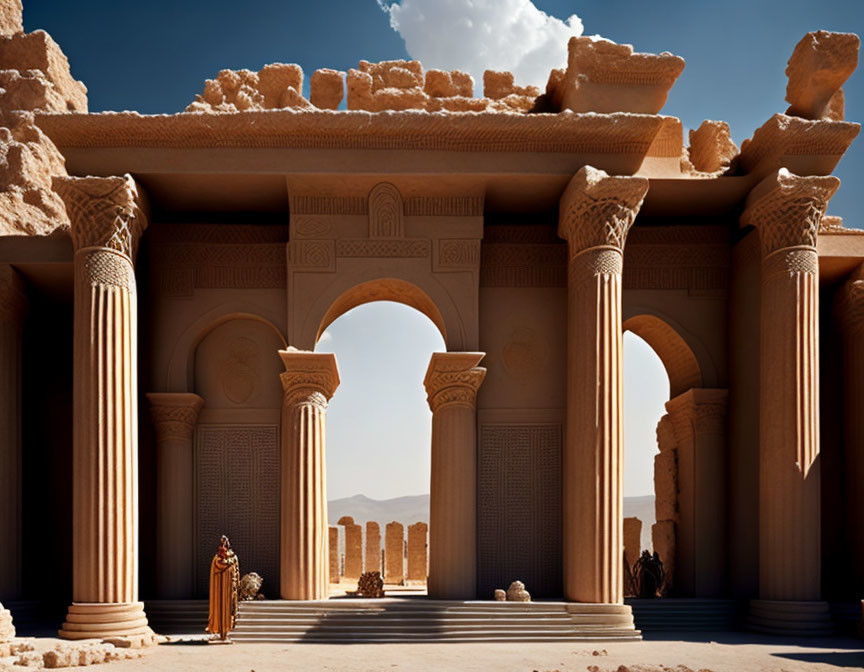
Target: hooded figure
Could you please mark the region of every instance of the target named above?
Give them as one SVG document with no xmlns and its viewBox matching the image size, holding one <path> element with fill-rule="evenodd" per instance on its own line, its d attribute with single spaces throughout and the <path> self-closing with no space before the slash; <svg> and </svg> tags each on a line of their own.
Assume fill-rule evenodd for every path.
<svg viewBox="0 0 864 672">
<path fill-rule="evenodd" d="M 209 598 L 209 618 L 206 630 L 214 635 L 218 635 L 221 641 L 227 641 L 229 632 L 234 628 L 237 613 L 239 574 L 239 560 L 232 549 L 228 537 L 223 534 L 218 551 L 211 562 Z"/>
</svg>

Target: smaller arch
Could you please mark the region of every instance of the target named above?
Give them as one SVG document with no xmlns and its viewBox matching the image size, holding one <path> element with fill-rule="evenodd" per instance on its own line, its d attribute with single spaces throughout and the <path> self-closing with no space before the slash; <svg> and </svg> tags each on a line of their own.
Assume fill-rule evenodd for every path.
<svg viewBox="0 0 864 672">
<path fill-rule="evenodd" d="M 692 388 L 703 387 L 703 378 L 701 368 L 693 351 L 680 334 L 665 321 L 653 315 L 641 314 L 627 319 L 623 324 L 623 331 L 630 331 L 644 340 L 655 352 L 663 363 L 669 378 L 670 390 L 670 398 L 674 398 Z"/>
<path fill-rule="evenodd" d="M 435 324 L 446 344 L 447 336 L 444 318 L 433 300 L 422 290 L 412 283 L 395 278 L 381 278 L 357 284 L 336 298 L 322 319 L 315 338 L 316 344 L 329 325 L 346 312 L 360 305 L 376 301 L 390 301 L 404 304 L 417 310 L 425 315 Z"/>
</svg>

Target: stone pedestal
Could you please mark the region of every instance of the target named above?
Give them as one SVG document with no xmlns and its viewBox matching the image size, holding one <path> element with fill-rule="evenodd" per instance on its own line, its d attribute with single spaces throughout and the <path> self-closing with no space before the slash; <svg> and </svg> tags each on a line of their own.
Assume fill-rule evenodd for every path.
<svg viewBox="0 0 864 672">
<path fill-rule="evenodd" d="M 682 597 L 719 597 L 725 594 L 727 541 L 726 528 L 726 480 L 727 463 L 726 416 L 728 392 L 724 389 L 705 389 L 696 388 L 688 391 L 667 402 L 666 408 L 676 436 L 677 529 L 675 571 L 675 595 Z"/>
<path fill-rule="evenodd" d="M 587 166 L 574 176 L 561 199 L 559 215 L 559 235 L 568 241 L 568 346 L 567 425 L 563 461 L 563 503 L 564 593 L 566 600 L 597 603 L 621 603 L 623 599 L 622 485 L 623 415 L 621 284 L 624 242 L 648 189 L 647 178 L 613 177 Z"/>
<path fill-rule="evenodd" d="M 839 325 L 843 336 L 843 367 L 844 385 L 845 455 L 847 536 L 853 554 L 852 565 L 855 572 L 855 585 L 849 591 L 856 595 L 864 594 L 864 419 L 864 329 L 864 265 L 860 265 L 851 275 L 840 292 L 838 304 Z"/>
<path fill-rule="evenodd" d="M 194 593 L 193 504 L 193 442 L 198 413 L 205 403 L 201 397 L 192 393 L 147 393 L 147 397 L 155 430 L 156 442 L 157 487 L 156 592 L 159 599 L 190 599 Z"/>
<path fill-rule="evenodd" d="M 340 383 L 335 356 L 331 353 L 316 353 L 289 349 L 279 352 L 286 370 L 281 376 L 284 393 L 283 397 L 281 438 L 282 460 L 280 575 L 280 594 L 283 600 L 320 600 L 329 598 L 329 582 L 328 525 L 326 489 L 325 432 L 327 403 Z"/>
<path fill-rule="evenodd" d="M 783 169 L 765 178 L 749 195 L 741 223 L 758 228 L 761 244 L 760 476 L 759 481 L 759 583 L 760 605 L 751 607 L 751 625 L 756 629 L 800 631 L 799 623 L 807 623 L 809 631 L 819 632 L 811 626 L 814 618 L 829 618 L 823 607 L 803 608 L 801 602 L 819 601 L 821 577 L 819 425 L 818 398 L 818 256 L 815 245 L 819 225 L 828 201 L 840 183 L 835 177 L 798 177 Z"/>
<path fill-rule="evenodd" d="M 429 540 L 430 548 L 428 594 L 431 599 L 476 599 L 476 585 L 476 394 L 486 375 L 486 369 L 477 365 L 486 353 L 472 352 L 433 353 L 424 381 L 432 414 L 432 432 Z"/>
<path fill-rule="evenodd" d="M 64 200 L 71 223 L 71 234 L 75 251 L 74 338 L 73 539 L 72 551 L 73 601 L 59 635 L 67 639 L 149 634 L 143 603 L 138 601 L 138 515 L 137 302 L 133 261 L 140 236 L 146 224 L 135 182 L 128 176 L 101 178 L 55 178 L 54 187 Z"/>
<path fill-rule="evenodd" d="M 0 568 L 0 598 L 12 600 L 21 598 L 21 412 L 21 372 L 23 323 L 26 307 L 25 283 L 10 265 L 0 265 L 0 482 L 4 485 L 0 489 Z"/>
</svg>

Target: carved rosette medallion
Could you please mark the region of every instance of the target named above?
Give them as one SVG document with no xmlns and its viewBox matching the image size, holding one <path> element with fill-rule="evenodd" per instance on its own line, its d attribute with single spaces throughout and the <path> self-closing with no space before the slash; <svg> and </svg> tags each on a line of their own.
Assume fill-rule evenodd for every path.
<svg viewBox="0 0 864 672">
<path fill-rule="evenodd" d="M 486 375 L 486 369 L 477 365 L 486 353 L 469 352 L 465 353 L 456 353 L 433 353 L 424 381 L 429 406 L 433 413 L 446 406 L 457 405 L 475 408 L 477 392 Z"/>
<path fill-rule="evenodd" d="M 280 377 L 283 387 L 283 404 L 288 407 L 308 404 L 324 411 L 340 383 L 335 355 L 331 353 L 318 353 L 291 349 L 278 351 L 286 370 Z"/>
<path fill-rule="evenodd" d="M 648 189 L 647 178 L 609 176 L 604 172 L 585 165 L 572 179 L 560 200 L 558 235 L 568 241 L 571 259 L 577 255 L 592 248 L 607 248 L 621 256 L 628 232 L 643 202 Z M 612 271 L 599 272 L 615 272 L 607 258 L 598 263 L 599 268 L 610 267 Z"/>
<path fill-rule="evenodd" d="M 194 393 L 149 393 L 145 396 L 150 404 L 151 417 L 160 443 L 175 442 L 191 442 L 197 420 L 198 414 L 204 404 L 204 399 Z"/>
<path fill-rule="evenodd" d="M 814 176 L 802 177 L 792 174 L 785 167 L 763 179 L 753 190 L 748 197 L 745 210 L 741 217 L 741 225 L 754 226 L 759 230 L 763 258 L 786 248 L 810 248 L 815 251 L 817 236 L 828 202 L 839 186 L 839 180 L 832 176 Z M 786 264 L 788 272 L 802 271 L 815 273 L 818 269 L 818 260 L 815 265 L 812 254 L 787 255 Z"/>
</svg>

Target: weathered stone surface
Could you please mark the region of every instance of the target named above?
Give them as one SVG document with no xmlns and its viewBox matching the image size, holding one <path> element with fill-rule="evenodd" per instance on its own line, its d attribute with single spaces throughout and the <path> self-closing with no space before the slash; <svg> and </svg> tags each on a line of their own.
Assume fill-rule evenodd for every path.
<svg viewBox="0 0 864 672">
<path fill-rule="evenodd" d="M 20 90 L 8 99 L 24 105 L 27 101 L 24 91 L 29 87 L 34 90 L 42 87 L 51 92 L 34 98 L 32 102 L 39 102 L 43 107 L 25 107 L 12 109 L 37 109 L 48 112 L 87 111 L 87 89 L 83 84 L 72 77 L 68 60 L 58 45 L 45 31 L 38 30 L 28 34 L 20 33 L 12 36 L 0 38 L 0 70 L 17 70 L 20 74 L 20 79 L 9 77 L 5 78 Z M 39 71 L 40 75 L 23 72 L 29 70 Z M 10 109 L 6 107 L 5 102 L 2 109 Z M 31 80 L 24 83 L 19 80 Z"/>
<path fill-rule="evenodd" d="M 821 30 L 807 33 L 796 46 L 785 70 L 788 78 L 786 101 L 790 103 L 787 114 L 810 119 L 843 119 L 843 97 L 841 87 L 857 66 L 860 40 L 857 35 L 850 33 L 839 33 Z"/>
<path fill-rule="evenodd" d="M 358 581 L 358 593 L 361 597 L 366 598 L 377 599 L 385 597 L 384 586 L 384 582 L 379 571 L 368 571 L 363 573 Z"/>
<path fill-rule="evenodd" d="M 672 421 L 669 415 L 663 415 L 658 423 L 657 430 L 657 441 L 660 452 L 654 458 L 655 521 L 678 521 L 677 490 L 677 442 Z"/>
<path fill-rule="evenodd" d="M 536 87 L 531 86 L 523 87 L 516 86 L 512 72 L 502 72 L 487 70 L 484 74 L 484 96 L 497 104 L 492 104 L 489 108 L 504 111 L 510 110 L 526 112 L 533 108 L 537 98 L 540 94 L 540 90 Z"/>
<path fill-rule="evenodd" d="M 381 572 L 381 538 L 380 527 L 378 523 L 373 521 L 366 522 L 366 538 L 365 543 L 364 566 L 365 572 Z"/>
<path fill-rule="evenodd" d="M 7 37 L 23 32 L 23 9 L 21 0 L 4 0 L 0 5 L 0 36 Z"/>
<path fill-rule="evenodd" d="M 257 73 L 246 69 L 220 71 L 216 79 L 206 80 L 203 93 L 195 96 L 195 100 L 186 108 L 186 112 L 233 112 L 249 110 L 280 109 L 312 109 L 312 104 L 302 96 L 303 73 L 299 65 L 278 63 L 264 66 Z"/>
<path fill-rule="evenodd" d="M 404 60 L 396 60 L 373 63 L 361 59 L 358 65 L 358 71 L 369 74 L 372 79 L 372 93 L 387 88 L 406 89 L 423 87 L 423 71 L 421 63 L 415 60 L 408 61 Z"/>
<path fill-rule="evenodd" d="M 362 526 L 352 523 L 344 525 L 345 533 L 345 554 L 344 577 L 351 579 L 359 579 L 363 571 L 362 562 Z"/>
<path fill-rule="evenodd" d="M 341 71 L 326 68 L 316 70 L 310 78 L 310 103 L 320 109 L 337 109 L 344 96 L 344 81 L 345 73 Z"/>
<path fill-rule="evenodd" d="M 428 557 L 428 546 L 427 542 L 428 526 L 425 522 L 418 522 L 408 526 L 407 541 L 407 580 L 412 581 L 425 581 L 427 577 Z"/>
<path fill-rule="evenodd" d="M 674 522 L 670 520 L 656 522 L 652 527 L 652 543 L 654 552 L 658 554 L 663 564 L 665 572 L 665 586 L 663 592 L 666 593 L 670 587 L 674 586 L 676 543 L 676 527 Z"/>
<path fill-rule="evenodd" d="M 52 189 L 52 177 L 66 175 L 64 159 L 51 141 L 35 126 L 32 113 L 0 113 L 0 236 L 13 235 L 46 235 L 57 230 L 68 230 L 69 222 L 62 200 Z"/>
<path fill-rule="evenodd" d="M 609 113 L 619 111 L 652 114 L 659 113 L 666 101 L 668 92 L 684 68 L 684 60 L 667 52 L 658 55 L 634 52 L 632 46 L 589 37 L 572 37 L 568 44 L 568 66 L 563 76 L 554 70 L 547 85 L 547 94 L 550 103 L 556 111 L 567 109 L 577 112 L 590 112 Z"/>
<path fill-rule="evenodd" d="M 11 612 L 0 604 L 0 643 L 10 642 L 15 636 L 15 629 L 13 623 Z"/>
<path fill-rule="evenodd" d="M 404 528 L 402 524 L 395 521 L 390 521 L 385 528 L 385 583 L 389 584 L 400 585 L 404 582 Z"/>
<path fill-rule="evenodd" d="M 339 544 L 339 534 L 338 527 L 334 526 L 330 526 L 328 540 L 329 566 L 329 580 L 330 584 L 339 583 L 340 579 Z"/>
<path fill-rule="evenodd" d="M 507 601 L 524 602 L 530 602 L 531 598 L 530 593 L 527 591 L 524 583 L 518 580 L 511 583 L 511 584 L 507 590 L 506 595 Z"/>
<path fill-rule="evenodd" d="M 642 521 L 637 517 L 625 517 L 623 520 L 623 535 L 625 559 L 631 569 L 641 554 L 641 539 Z"/>
<path fill-rule="evenodd" d="M 698 129 L 689 131 L 689 146 L 688 151 L 689 159 L 694 169 L 700 172 L 716 174 L 721 174 L 729 168 L 739 152 L 737 145 L 732 141 L 729 126 L 725 121 L 704 120 Z"/>
<path fill-rule="evenodd" d="M 474 82 L 472 77 L 468 74 L 457 70 L 447 71 L 431 69 L 426 72 L 424 89 L 426 94 L 434 98 L 472 97 Z"/>
</svg>

